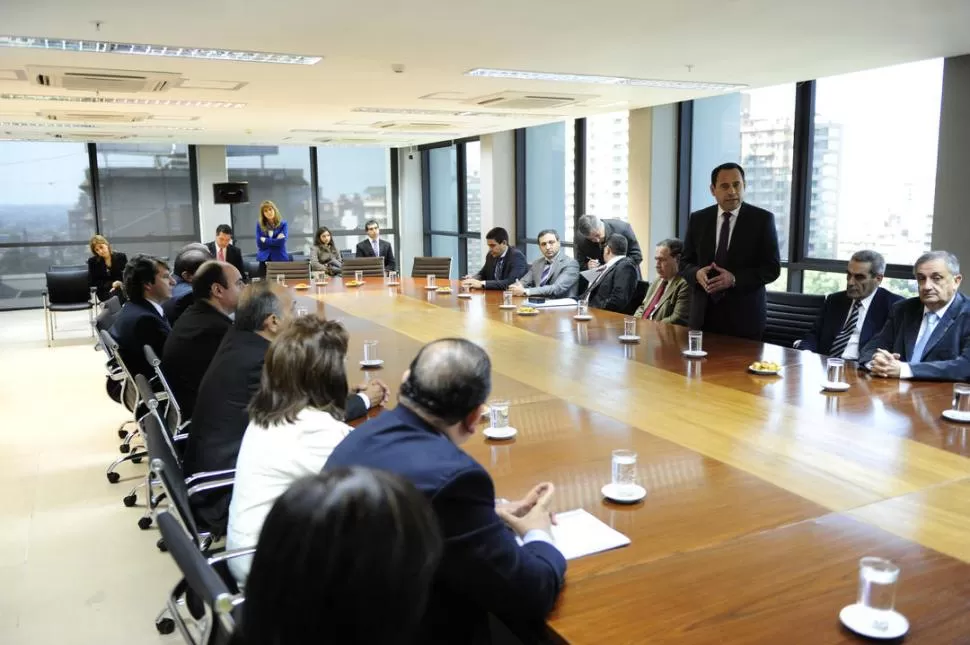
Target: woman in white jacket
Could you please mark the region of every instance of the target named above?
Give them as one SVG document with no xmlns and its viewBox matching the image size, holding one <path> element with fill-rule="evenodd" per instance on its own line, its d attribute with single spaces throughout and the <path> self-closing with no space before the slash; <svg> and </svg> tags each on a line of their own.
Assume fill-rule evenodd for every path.
<svg viewBox="0 0 970 645">
<path fill-rule="evenodd" d="M 265 518 L 275 501 L 298 478 L 319 473 L 336 445 L 352 430 L 343 421 L 343 410 L 339 408 L 347 399 L 348 387 L 344 364 L 348 345 L 348 333 L 338 322 L 326 321 L 313 315 L 295 319 L 283 329 L 268 349 L 259 387 L 249 407 L 250 422 L 245 432 L 238 457 L 227 531 L 227 549 L 250 547 L 256 545 Z M 229 567 L 241 586 L 245 583 L 251 563 L 250 556 L 229 560 Z"/>
</svg>

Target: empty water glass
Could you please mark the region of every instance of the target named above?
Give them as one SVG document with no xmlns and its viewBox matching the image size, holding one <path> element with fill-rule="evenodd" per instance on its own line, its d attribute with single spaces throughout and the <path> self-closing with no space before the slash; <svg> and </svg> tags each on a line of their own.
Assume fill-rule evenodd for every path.
<svg viewBox="0 0 970 645">
<path fill-rule="evenodd" d="M 577 311 L 576 315 L 585 317 L 589 315 L 589 309 L 588 300 L 582 299 L 577 302 Z"/>
<path fill-rule="evenodd" d="M 506 400 L 489 403 L 490 424 L 492 428 L 501 429 L 508 427 L 509 423 L 509 416 L 510 402 Z"/>
<path fill-rule="evenodd" d="M 397 271 L 388 271 L 386 275 L 386 283 L 392 285 L 397 283 Z"/>
<path fill-rule="evenodd" d="M 355 271 L 354 276 L 354 278 L 355 282 L 359 283 L 363 282 L 364 276 L 364 275 L 363 271 Z"/>
<path fill-rule="evenodd" d="M 285 275 L 281 274 L 277 274 L 276 279 L 276 283 L 279 285 L 285 285 Z"/>
<path fill-rule="evenodd" d="M 365 340 L 363 344 L 363 361 L 366 363 L 370 363 L 379 360 L 378 353 L 378 340 Z"/>
<path fill-rule="evenodd" d="M 827 381 L 830 383 L 844 383 L 844 360 L 840 358 L 827 358 Z"/>
<path fill-rule="evenodd" d="M 871 612 L 873 629 L 886 630 L 889 626 L 887 614 L 894 610 L 895 594 L 900 569 L 891 561 L 876 557 L 864 557 L 860 561 L 858 604 L 864 607 Z"/>
<path fill-rule="evenodd" d="M 436 288 L 436 275 L 432 274 L 428 274 L 426 277 L 426 285 L 428 289 Z"/>
<path fill-rule="evenodd" d="M 688 349 L 690 353 L 698 353 L 703 351 L 703 331 L 692 330 L 688 332 Z"/>
<path fill-rule="evenodd" d="M 636 485 L 637 453 L 630 450 L 621 449 L 612 451 L 612 484 L 622 489 L 628 489 Z"/>
<path fill-rule="evenodd" d="M 637 322 L 636 318 L 632 317 L 624 317 L 624 334 L 627 338 L 636 336 L 637 326 Z"/>
<path fill-rule="evenodd" d="M 470 296 L 470 287 L 465 283 L 461 283 L 460 286 L 460 295 L 465 296 Z"/>
<path fill-rule="evenodd" d="M 970 413 L 970 384 L 964 383 L 955 383 L 953 389 L 952 410 L 963 413 Z"/>
<path fill-rule="evenodd" d="M 503 306 L 511 306 L 512 304 L 513 293 L 509 290 L 503 291 Z"/>
</svg>

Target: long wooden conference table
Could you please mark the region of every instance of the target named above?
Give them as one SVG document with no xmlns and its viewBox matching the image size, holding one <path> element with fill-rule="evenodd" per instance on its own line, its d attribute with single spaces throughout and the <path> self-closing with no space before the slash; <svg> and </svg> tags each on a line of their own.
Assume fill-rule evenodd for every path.
<svg viewBox="0 0 970 645">
<path fill-rule="evenodd" d="M 450 295 L 426 291 L 424 280 L 407 280 L 393 288 L 372 277 L 362 287 L 350 288 L 339 279 L 297 294 L 299 303 L 322 317 L 341 320 L 352 334 L 348 362 L 351 381 L 380 377 L 391 387 L 393 402 L 403 372 L 423 344 L 442 337 L 466 337 L 487 349 L 493 365 L 493 399 L 511 400 L 510 424 L 520 431 L 512 441 L 490 441 L 477 434 L 464 448 L 492 474 L 498 496 L 516 499 L 542 480 L 556 484 L 555 510 L 585 509 L 632 540 L 630 546 L 569 561 L 566 586 L 548 623 L 550 641 L 576 643 L 812 643 L 851 643 L 865 640 L 840 626 L 839 609 L 856 601 L 859 557 L 873 555 L 891 559 L 901 567 L 895 607 L 911 621 L 906 643 L 970 644 L 970 427 L 945 421 L 939 414 L 950 406 L 952 385 L 875 379 L 849 369 L 849 392 L 823 393 L 824 358 L 809 352 L 705 334 L 706 359 L 683 358 L 686 328 L 639 320 L 639 344 L 620 344 L 624 317 L 594 309 L 591 322 L 574 322 L 572 308 L 544 310 L 534 318 L 499 309 L 501 293 L 478 291 L 471 300 L 458 299 L 458 282 Z M 611 478 L 611 451 L 622 447 L 638 452 L 638 480 L 649 492 L 643 501 L 629 507 L 604 500 L 599 489 Z M 364 340 L 378 340 L 383 369 L 357 373 Z M 782 376 L 756 376 L 745 369 L 754 360 L 769 360 L 782 364 Z"/>
</svg>

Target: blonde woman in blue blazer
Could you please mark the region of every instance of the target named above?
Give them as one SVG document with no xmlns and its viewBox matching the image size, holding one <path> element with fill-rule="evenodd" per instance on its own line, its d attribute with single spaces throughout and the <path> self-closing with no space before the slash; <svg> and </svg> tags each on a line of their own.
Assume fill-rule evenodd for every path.
<svg viewBox="0 0 970 645">
<path fill-rule="evenodd" d="M 290 257 L 286 248 L 286 243 L 288 236 L 288 225 L 273 202 L 267 200 L 260 203 L 260 215 L 256 227 L 257 259 L 260 264 L 260 276 L 266 276 L 266 262 L 272 261 L 277 262 L 289 261 Z"/>
</svg>

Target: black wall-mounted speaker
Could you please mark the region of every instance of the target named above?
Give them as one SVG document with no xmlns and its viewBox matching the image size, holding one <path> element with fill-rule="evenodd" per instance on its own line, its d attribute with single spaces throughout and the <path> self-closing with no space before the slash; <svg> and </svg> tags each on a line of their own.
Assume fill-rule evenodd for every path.
<svg viewBox="0 0 970 645">
<path fill-rule="evenodd" d="M 214 204 L 240 204 L 249 202 L 248 186 L 248 182 L 227 182 L 223 183 L 213 183 Z"/>
</svg>

